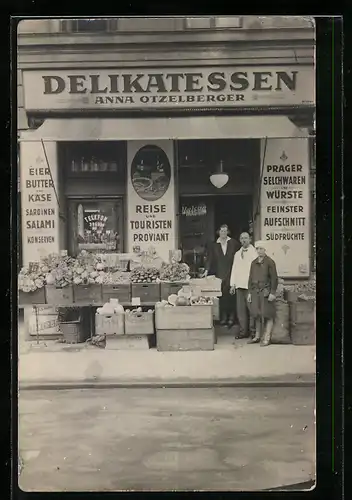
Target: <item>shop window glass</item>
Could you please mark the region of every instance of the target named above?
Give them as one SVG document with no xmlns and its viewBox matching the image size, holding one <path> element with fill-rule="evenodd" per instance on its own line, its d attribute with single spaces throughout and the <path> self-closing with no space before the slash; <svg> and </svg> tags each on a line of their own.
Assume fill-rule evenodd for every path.
<svg viewBox="0 0 352 500">
<path fill-rule="evenodd" d="M 122 204 L 119 199 L 114 201 L 98 200 L 81 200 L 73 203 L 70 208 L 72 219 L 72 238 L 70 238 L 73 243 L 72 253 L 77 253 L 83 250 L 97 252 L 112 252 L 121 253 L 123 250 L 123 223 Z"/>
<path fill-rule="evenodd" d="M 69 176 L 75 176 L 80 175 L 84 176 L 107 175 L 111 173 L 122 178 L 125 177 L 126 164 L 127 160 L 126 143 L 121 141 L 119 142 L 111 142 L 98 141 L 94 142 L 79 142 L 71 144 L 63 144 L 62 157 Z"/>
</svg>

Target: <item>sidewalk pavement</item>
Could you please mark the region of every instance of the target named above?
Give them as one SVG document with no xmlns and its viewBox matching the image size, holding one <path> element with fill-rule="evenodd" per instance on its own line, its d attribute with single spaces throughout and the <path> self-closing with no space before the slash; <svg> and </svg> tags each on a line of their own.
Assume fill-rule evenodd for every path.
<svg viewBox="0 0 352 500">
<path fill-rule="evenodd" d="M 315 385 L 315 346 L 273 345 L 265 348 L 236 341 L 234 345 L 217 345 L 213 351 L 159 352 L 155 349 L 145 350 L 128 350 L 124 351 L 101 349 L 90 346 L 65 346 L 51 342 L 41 342 L 37 347 L 34 342 L 20 345 L 19 351 L 18 375 L 20 388 L 45 388 L 124 387 L 192 387 L 260 385 L 273 386 Z"/>
</svg>

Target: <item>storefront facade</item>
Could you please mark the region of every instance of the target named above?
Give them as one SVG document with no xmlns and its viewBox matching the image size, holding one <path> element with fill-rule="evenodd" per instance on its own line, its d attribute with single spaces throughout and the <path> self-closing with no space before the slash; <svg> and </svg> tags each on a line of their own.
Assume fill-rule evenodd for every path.
<svg viewBox="0 0 352 500">
<path fill-rule="evenodd" d="M 171 250 L 180 249 L 195 274 L 204 266 L 207 244 L 215 238 L 215 231 L 220 224 L 227 223 L 236 239 L 242 231 L 251 231 L 254 239 L 267 239 L 281 276 L 286 279 L 308 279 L 312 271 L 311 202 L 312 129 L 315 102 L 314 29 L 308 21 L 297 27 L 251 27 L 250 18 L 243 18 L 231 28 L 188 28 L 180 17 L 167 34 L 144 31 L 132 37 L 126 31 L 111 33 L 91 33 L 23 34 L 19 36 L 19 68 L 24 111 L 31 127 L 20 132 L 21 220 L 24 264 L 38 260 L 42 255 L 63 250 L 75 255 L 80 249 L 129 253 L 152 246 L 167 261 Z M 220 169 L 228 174 L 228 182 L 220 188 L 213 185 L 209 177 Z"/>
</svg>

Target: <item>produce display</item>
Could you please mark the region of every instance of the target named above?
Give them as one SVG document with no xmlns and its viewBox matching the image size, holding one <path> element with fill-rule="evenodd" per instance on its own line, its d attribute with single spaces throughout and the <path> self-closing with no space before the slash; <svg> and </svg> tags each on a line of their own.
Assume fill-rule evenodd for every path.
<svg viewBox="0 0 352 500">
<path fill-rule="evenodd" d="M 182 289 L 176 294 L 171 294 L 168 298 L 168 300 L 163 300 L 157 303 L 155 307 L 165 307 L 186 306 L 196 306 L 209 305 L 213 305 L 213 299 L 210 297 L 206 297 L 199 295 L 185 294 Z"/>
<path fill-rule="evenodd" d="M 154 267 L 148 267 L 140 266 L 133 269 L 130 275 L 130 279 L 132 283 L 158 283 L 160 280 L 160 270 Z"/>
<path fill-rule="evenodd" d="M 22 268 L 18 277 L 18 286 L 20 291 L 27 292 L 32 292 L 46 285 L 52 285 L 62 288 L 72 284 L 79 285 L 96 284 L 107 285 L 130 284 L 132 274 L 107 267 L 101 256 L 95 255 L 84 250 L 75 258 L 69 257 L 65 255 L 52 254 L 42 259 L 40 263 L 32 263 L 28 266 Z"/>
<path fill-rule="evenodd" d="M 27 292 L 33 292 L 41 288 L 45 285 L 45 276 L 48 270 L 47 266 L 34 263 L 22 268 L 18 276 L 18 287 L 20 291 Z"/>
<path fill-rule="evenodd" d="M 161 268 L 160 273 L 160 280 L 167 282 L 182 282 L 190 280 L 189 270 L 189 266 L 184 263 L 174 262 L 170 264 L 164 263 Z"/>
<path fill-rule="evenodd" d="M 315 299 L 316 293 L 316 281 L 314 276 L 312 279 L 308 281 L 300 282 L 290 285 L 284 285 L 284 288 L 285 292 L 293 292 L 297 294 L 299 299 L 306 300 L 311 299 Z"/>
<path fill-rule="evenodd" d="M 141 307 L 138 307 L 138 308 L 130 310 L 131 309 L 126 309 L 125 312 L 125 314 L 133 316 L 137 316 L 137 317 L 141 315 L 142 313 L 143 312 Z M 151 314 L 153 313 L 153 310 L 151 309 L 150 308 L 147 312 Z"/>
</svg>

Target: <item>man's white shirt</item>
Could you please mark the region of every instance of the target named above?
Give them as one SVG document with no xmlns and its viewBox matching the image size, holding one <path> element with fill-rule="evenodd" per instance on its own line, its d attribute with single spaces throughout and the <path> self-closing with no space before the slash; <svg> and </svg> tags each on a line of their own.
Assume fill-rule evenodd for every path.
<svg viewBox="0 0 352 500">
<path fill-rule="evenodd" d="M 250 271 L 251 264 L 258 256 L 256 251 L 253 245 L 249 245 L 247 249 L 242 248 L 235 253 L 232 269 L 230 281 L 230 286 L 235 286 L 235 288 L 239 288 L 248 289 L 248 283 Z"/>
</svg>

